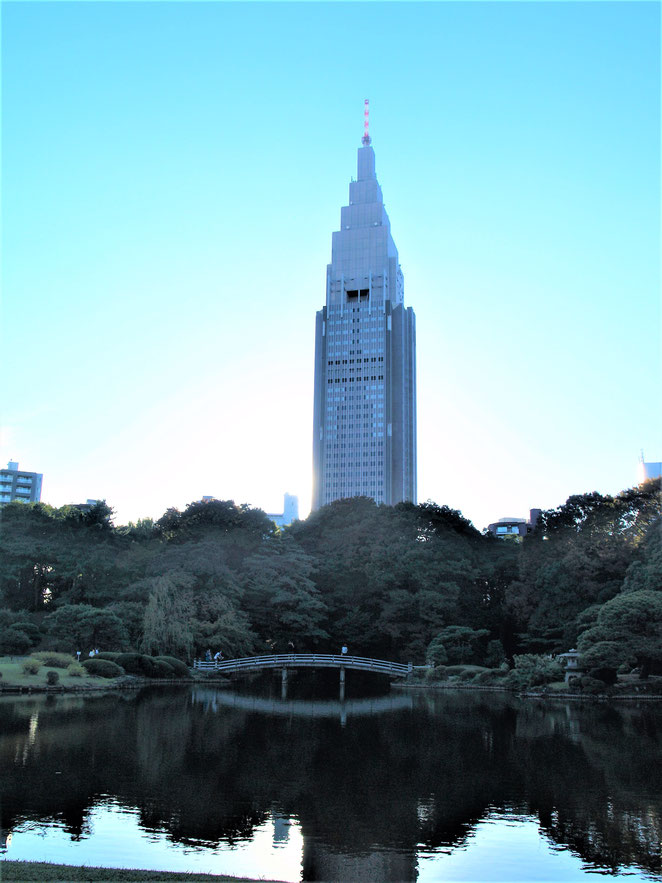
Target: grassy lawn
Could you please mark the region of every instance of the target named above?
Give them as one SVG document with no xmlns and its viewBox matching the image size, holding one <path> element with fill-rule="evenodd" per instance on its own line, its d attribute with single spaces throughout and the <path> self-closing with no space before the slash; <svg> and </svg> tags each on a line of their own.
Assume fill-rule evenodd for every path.
<svg viewBox="0 0 662 883">
<path fill-rule="evenodd" d="M 188 883 L 195 881 L 226 881 L 226 883 L 251 883 L 251 878 L 244 878 L 219 875 L 154 871 L 126 869 L 108 869 L 93 867 L 82 867 L 44 863 L 21 862 L 4 860 L 0 862 L 0 880 L 13 883 L 69 883 L 75 881 L 88 881 L 96 883 L 114 883 L 118 881 L 125 883 L 142 883 L 148 881 L 181 881 Z M 274 883 L 274 881 L 264 881 L 264 883 Z"/>
<path fill-rule="evenodd" d="M 36 675 L 27 674 L 22 671 L 22 662 L 29 657 L 6 657 L 0 657 L 0 685 L 28 687 L 47 687 L 47 671 L 57 671 L 59 675 L 59 681 L 58 686 L 71 687 L 87 687 L 108 686 L 112 685 L 112 680 L 91 676 L 86 673 L 81 677 L 71 677 L 65 669 L 42 666 Z M 71 657 L 74 663 L 75 658 Z"/>
</svg>

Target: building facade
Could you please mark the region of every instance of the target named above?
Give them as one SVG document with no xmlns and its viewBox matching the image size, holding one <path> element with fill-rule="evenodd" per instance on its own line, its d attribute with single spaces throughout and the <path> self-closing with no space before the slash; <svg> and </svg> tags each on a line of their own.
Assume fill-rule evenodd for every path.
<svg viewBox="0 0 662 883">
<path fill-rule="evenodd" d="M 15 501 L 31 503 L 40 501 L 43 475 L 31 472 L 20 471 L 18 462 L 9 461 L 6 469 L 0 470 L 0 506 Z"/>
<path fill-rule="evenodd" d="M 332 234 L 332 262 L 327 266 L 326 305 L 316 315 L 313 463 L 313 510 L 338 499 L 361 495 L 391 505 L 404 501 L 416 502 L 416 417 L 415 318 L 412 308 L 404 306 L 404 281 L 375 169 L 375 156 L 367 131 L 358 152 L 358 174 L 349 187 L 349 204 L 341 209 L 340 230 Z"/>
</svg>

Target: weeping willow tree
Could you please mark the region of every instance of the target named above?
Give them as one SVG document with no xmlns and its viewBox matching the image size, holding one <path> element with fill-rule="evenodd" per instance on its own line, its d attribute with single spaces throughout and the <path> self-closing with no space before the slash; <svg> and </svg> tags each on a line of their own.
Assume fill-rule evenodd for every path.
<svg viewBox="0 0 662 883">
<path fill-rule="evenodd" d="M 179 658 L 190 658 L 193 650 L 193 633 L 192 626 L 193 602 L 191 593 L 192 577 L 182 572 L 154 577 L 143 620 L 143 636 L 141 642 L 141 648 L 144 652 L 155 655 L 172 655 Z"/>
</svg>

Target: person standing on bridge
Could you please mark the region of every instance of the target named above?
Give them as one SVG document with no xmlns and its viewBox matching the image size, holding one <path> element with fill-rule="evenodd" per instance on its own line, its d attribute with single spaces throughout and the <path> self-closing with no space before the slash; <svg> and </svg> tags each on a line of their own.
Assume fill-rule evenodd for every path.
<svg viewBox="0 0 662 883">
<path fill-rule="evenodd" d="M 346 645 L 343 645 L 341 650 L 341 654 L 343 655 L 347 655 L 348 651 L 348 649 Z"/>
<path fill-rule="evenodd" d="M 218 662 L 223 659 L 223 656 L 221 651 L 220 650 L 215 653 L 213 658 L 215 662 Z"/>
</svg>

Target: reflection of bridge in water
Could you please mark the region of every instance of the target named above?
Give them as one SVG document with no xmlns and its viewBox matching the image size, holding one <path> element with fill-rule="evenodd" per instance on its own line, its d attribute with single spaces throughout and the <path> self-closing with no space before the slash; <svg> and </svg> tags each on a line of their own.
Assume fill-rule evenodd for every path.
<svg viewBox="0 0 662 883">
<path fill-rule="evenodd" d="M 297 700 L 275 699 L 230 692 L 211 687 L 193 687 L 191 693 L 192 702 L 202 704 L 205 710 L 215 711 L 223 707 L 230 707 L 242 710 L 287 716 L 317 718 L 339 718 L 343 726 L 348 716 L 362 716 L 375 715 L 391 711 L 409 710 L 413 708 L 413 696 L 408 693 L 401 693 L 379 697 L 347 700 Z"/>
<path fill-rule="evenodd" d="M 287 690 L 288 671 L 293 669 L 308 668 L 331 668 L 339 670 L 340 680 L 340 700 L 344 700 L 345 672 L 349 669 L 386 675 L 391 678 L 403 678 L 412 674 L 414 667 L 411 662 L 406 664 L 344 654 L 274 654 L 225 660 L 202 661 L 195 659 L 194 669 L 204 671 L 213 671 L 228 675 L 272 669 L 281 669 L 282 699 L 286 698 Z"/>
</svg>

